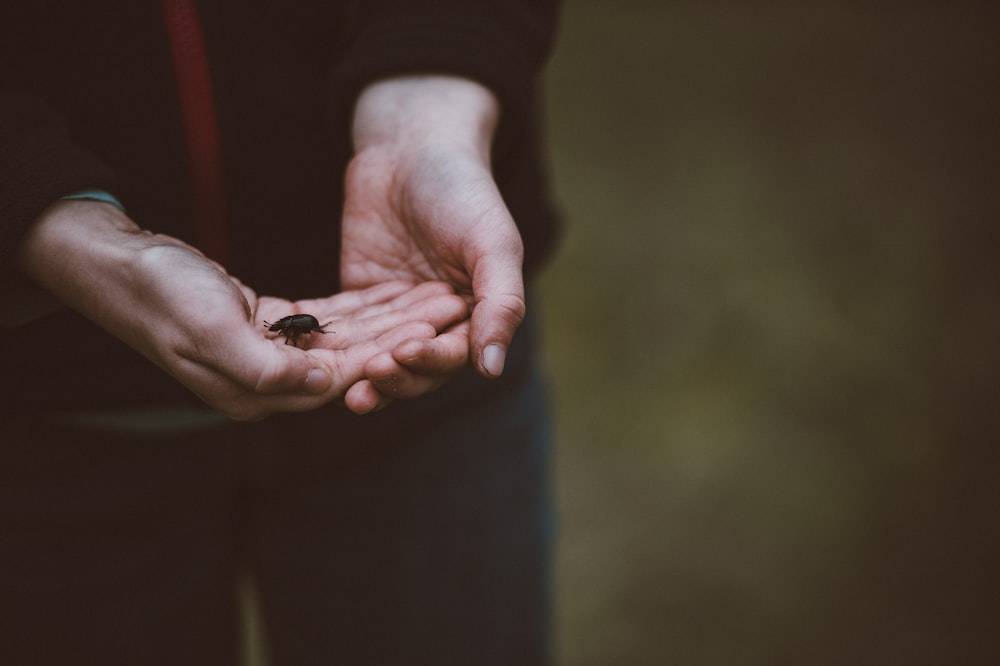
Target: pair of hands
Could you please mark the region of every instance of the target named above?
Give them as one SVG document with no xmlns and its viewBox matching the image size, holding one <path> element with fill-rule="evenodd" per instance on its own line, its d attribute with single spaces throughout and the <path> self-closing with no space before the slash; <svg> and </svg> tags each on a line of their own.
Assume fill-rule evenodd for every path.
<svg viewBox="0 0 1000 666">
<path fill-rule="evenodd" d="M 395 399 L 415 397 L 437 388 L 470 362 L 486 377 L 501 374 L 506 350 L 524 315 L 521 239 L 489 172 L 489 147 L 499 111 L 494 96 L 476 83 L 448 77 L 411 77 L 372 84 L 359 98 L 355 112 L 355 154 L 347 173 L 341 264 L 344 292 L 324 298 L 298 301 L 259 295 L 192 247 L 176 239 L 144 231 L 115 208 L 98 202 L 63 201 L 47 210 L 19 247 L 19 265 L 34 281 L 135 348 L 215 408 L 233 418 L 252 421 L 280 411 L 305 411 L 339 399 L 354 412 L 367 413 Z M 310 313 L 335 334 L 311 334 L 296 348 L 267 332 L 263 324 L 294 313 Z"/>
</svg>

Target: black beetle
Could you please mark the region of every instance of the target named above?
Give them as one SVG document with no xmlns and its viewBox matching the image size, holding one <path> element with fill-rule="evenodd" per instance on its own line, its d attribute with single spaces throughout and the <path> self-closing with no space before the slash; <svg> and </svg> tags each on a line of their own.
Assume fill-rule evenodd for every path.
<svg viewBox="0 0 1000 666">
<path fill-rule="evenodd" d="M 298 336 L 315 332 L 323 334 L 334 331 L 322 330 L 332 322 L 328 322 L 320 326 L 315 316 L 308 314 L 294 314 L 282 318 L 272 324 L 264 320 L 264 325 L 271 332 L 276 332 L 286 337 L 286 344 L 297 346 Z"/>
</svg>

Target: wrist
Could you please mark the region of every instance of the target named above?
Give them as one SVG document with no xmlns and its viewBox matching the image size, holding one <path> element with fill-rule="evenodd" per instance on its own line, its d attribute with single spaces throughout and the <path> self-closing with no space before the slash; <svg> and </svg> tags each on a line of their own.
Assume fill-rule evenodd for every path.
<svg viewBox="0 0 1000 666">
<path fill-rule="evenodd" d="M 66 300 L 67 288 L 62 284 L 74 270 L 74 264 L 79 261 L 81 244 L 94 245 L 113 230 L 117 233 L 138 232 L 138 228 L 125 217 L 120 204 L 113 197 L 103 198 L 91 192 L 83 192 L 67 197 L 46 209 L 29 229 L 16 250 L 14 266 L 0 277 L 0 304 L 4 310 L 0 314 L 0 325 L 9 326 L 23 325 L 59 310 Z"/>
<path fill-rule="evenodd" d="M 357 153 L 372 148 L 389 148 L 396 151 L 455 149 L 474 154 L 488 165 L 491 145 L 499 118 L 499 102 L 490 90 L 471 80 L 450 76 L 428 75 L 399 77 L 373 83 L 363 90 L 356 103 L 353 127 L 354 146 Z"/>
<path fill-rule="evenodd" d="M 138 249 L 149 245 L 152 234 L 143 231 L 114 205 L 90 200 L 63 200 L 47 208 L 31 227 L 17 248 L 16 265 L 24 275 L 66 305 L 87 313 L 100 293 L 121 288 Z"/>
</svg>

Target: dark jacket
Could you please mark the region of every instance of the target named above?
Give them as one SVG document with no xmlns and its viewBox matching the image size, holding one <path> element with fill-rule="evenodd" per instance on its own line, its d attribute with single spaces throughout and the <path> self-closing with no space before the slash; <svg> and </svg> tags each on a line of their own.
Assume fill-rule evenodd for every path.
<svg viewBox="0 0 1000 666">
<path fill-rule="evenodd" d="M 494 174 L 526 242 L 526 270 L 530 275 L 547 257 L 555 240 L 555 218 L 547 196 L 538 125 L 537 76 L 550 51 L 555 29 L 555 3 L 536 0 L 362 0 L 357 2 L 238 0 L 203 0 L 198 5 L 216 105 L 230 223 L 229 271 L 261 293 L 298 299 L 337 291 L 342 176 L 350 155 L 349 131 L 352 103 L 364 85 L 384 76 L 429 72 L 463 75 L 488 85 L 501 97 L 502 117 L 494 149 Z M 44 208 L 65 195 L 87 188 L 107 189 L 119 198 L 140 226 L 194 243 L 193 208 L 183 127 L 161 3 L 150 0 L 101 0 L 85 3 L 34 0 L 2 13 L 0 34 L 0 272 L 9 269 L 14 246 Z M 143 359 L 76 314 L 62 312 L 16 329 L 0 329 L 0 371 L 4 378 L 4 409 L 121 406 L 179 400 L 187 393 Z"/>
</svg>

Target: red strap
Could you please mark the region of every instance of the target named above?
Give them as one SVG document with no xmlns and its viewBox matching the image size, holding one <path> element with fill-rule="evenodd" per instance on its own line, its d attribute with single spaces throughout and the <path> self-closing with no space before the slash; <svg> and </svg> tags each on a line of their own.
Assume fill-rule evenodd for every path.
<svg viewBox="0 0 1000 666">
<path fill-rule="evenodd" d="M 196 0 L 161 0 L 173 60 L 188 154 L 194 210 L 194 243 L 205 255 L 225 265 L 229 262 L 228 214 L 225 190 L 221 146 L 211 79 Z"/>
</svg>

